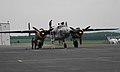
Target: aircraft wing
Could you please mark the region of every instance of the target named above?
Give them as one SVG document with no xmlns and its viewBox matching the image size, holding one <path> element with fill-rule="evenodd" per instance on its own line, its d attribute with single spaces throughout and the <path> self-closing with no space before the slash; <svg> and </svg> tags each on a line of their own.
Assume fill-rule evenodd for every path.
<svg viewBox="0 0 120 72">
<path fill-rule="evenodd" d="M 70 27 L 71 31 L 70 30 L 72 38 L 75 38 L 73 39 L 78 38 L 79 38 L 80 42 L 81 45 L 82 43 L 82 36 L 85 31 L 98 31 L 111 30 L 118 30 L 118 28 L 114 28 L 104 29 L 90 29 L 90 26 L 87 27 L 83 29 L 77 28 L 76 29 L 72 27 Z"/>
<path fill-rule="evenodd" d="M 112 28 L 110 29 L 83 29 L 83 31 L 101 31 L 104 30 L 102 31 L 107 30 L 117 30 L 119 28 Z"/>
<path fill-rule="evenodd" d="M 1 33 L 36 33 L 36 31 L 34 30 L 25 30 L 23 31 L 4 31 L 0 32 Z"/>
</svg>

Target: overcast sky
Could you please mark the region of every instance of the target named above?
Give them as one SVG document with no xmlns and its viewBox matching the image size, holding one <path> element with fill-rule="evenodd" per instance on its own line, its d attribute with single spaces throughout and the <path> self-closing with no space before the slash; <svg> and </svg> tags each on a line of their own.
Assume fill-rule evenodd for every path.
<svg viewBox="0 0 120 72">
<path fill-rule="evenodd" d="M 63 21 L 67 21 L 69 26 L 77 27 L 81 27 L 83 28 L 89 25 L 93 27 L 91 28 L 110 28 L 119 27 L 120 29 L 120 0 L 0 0 L 0 22 L 5 22 L 10 21 L 10 29 L 13 30 L 23 30 L 27 29 L 27 23 L 30 22 L 32 26 L 34 26 L 38 28 L 43 28 L 48 29 L 48 23 L 52 18 L 54 26 L 55 25 L 57 25 L 57 23 Z"/>
</svg>

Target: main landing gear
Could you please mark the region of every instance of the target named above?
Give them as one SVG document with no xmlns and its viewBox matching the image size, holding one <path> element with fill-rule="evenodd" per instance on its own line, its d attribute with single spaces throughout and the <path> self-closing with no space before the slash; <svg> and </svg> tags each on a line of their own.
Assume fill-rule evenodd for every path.
<svg viewBox="0 0 120 72">
<path fill-rule="evenodd" d="M 77 48 L 78 48 L 78 42 L 79 41 L 75 40 L 73 42 L 74 47 Z M 67 45 L 63 40 L 64 44 L 64 48 L 67 48 Z"/>
<path fill-rule="evenodd" d="M 37 40 L 36 42 L 32 37 L 32 49 L 38 49 L 42 48 L 43 44 L 43 41 Z"/>
<path fill-rule="evenodd" d="M 75 48 L 78 48 L 78 41 L 76 40 L 72 42 L 74 43 L 73 44 Z"/>
<path fill-rule="evenodd" d="M 39 41 L 38 44 L 38 49 L 41 48 L 42 48 L 43 44 L 44 43 Z"/>
<path fill-rule="evenodd" d="M 67 48 L 67 44 L 65 42 L 64 44 L 64 48 Z"/>
</svg>

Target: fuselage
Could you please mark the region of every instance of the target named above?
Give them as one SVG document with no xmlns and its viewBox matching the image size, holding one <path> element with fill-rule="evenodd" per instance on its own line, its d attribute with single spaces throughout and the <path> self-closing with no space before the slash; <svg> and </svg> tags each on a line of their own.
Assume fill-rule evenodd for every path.
<svg viewBox="0 0 120 72">
<path fill-rule="evenodd" d="M 69 37 L 70 35 L 70 29 L 65 25 L 58 25 L 57 27 L 53 27 L 53 30 L 50 32 L 53 34 L 51 34 L 54 38 L 56 40 L 62 40 Z"/>
</svg>

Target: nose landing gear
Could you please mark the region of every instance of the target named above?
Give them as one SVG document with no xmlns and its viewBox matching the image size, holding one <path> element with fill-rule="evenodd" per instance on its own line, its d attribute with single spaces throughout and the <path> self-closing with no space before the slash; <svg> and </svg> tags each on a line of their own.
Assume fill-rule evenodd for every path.
<svg viewBox="0 0 120 72">
<path fill-rule="evenodd" d="M 64 48 L 67 48 L 67 44 L 66 44 L 65 40 L 63 40 L 64 46 Z"/>
</svg>

